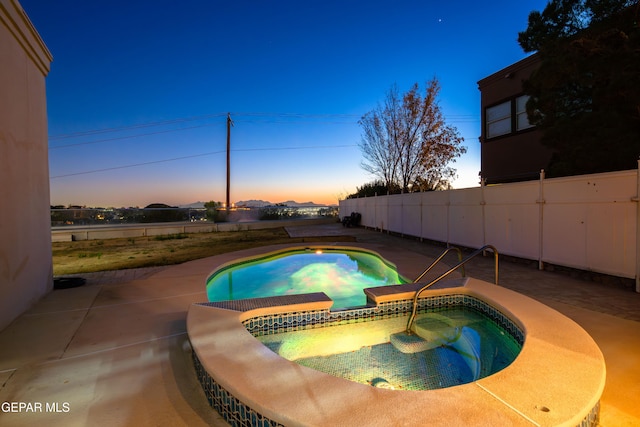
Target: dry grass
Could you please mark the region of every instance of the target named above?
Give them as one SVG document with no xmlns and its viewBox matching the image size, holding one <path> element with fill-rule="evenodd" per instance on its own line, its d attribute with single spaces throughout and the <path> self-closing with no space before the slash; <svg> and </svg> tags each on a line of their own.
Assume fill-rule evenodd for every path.
<svg viewBox="0 0 640 427">
<path fill-rule="evenodd" d="M 58 276 L 70 274 L 177 264 L 187 261 L 253 247 L 284 243 L 297 243 L 307 241 L 320 241 L 328 239 L 323 237 L 301 238 L 290 238 L 283 228 L 232 232 L 201 233 L 129 238 L 66 242 L 57 242 L 52 244 L 54 276 Z M 331 236 L 330 241 L 354 241 L 352 236 Z"/>
</svg>

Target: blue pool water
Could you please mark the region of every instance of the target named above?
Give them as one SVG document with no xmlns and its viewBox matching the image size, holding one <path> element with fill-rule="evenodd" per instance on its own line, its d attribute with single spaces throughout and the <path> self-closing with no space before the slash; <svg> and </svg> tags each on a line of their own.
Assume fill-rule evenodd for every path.
<svg viewBox="0 0 640 427">
<path fill-rule="evenodd" d="M 290 251 L 269 255 L 256 260 L 247 261 L 225 267 L 213 273 L 207 281 L 207 293 L 209 301 L 223 301 L 262 297 L 288 295 L 318 292 L 325 292 L 334 302 L 332 309 L 340 309 L 365 305 L 366 298 L 363 292 L 364 288 L 403 283 L 408 281 L 399 275 L 395 268 L 373 253 L 355 250 L 319 249 L 310 249 Z"/>
<path fill-rule="evenodd" d="M 510 333 L 479 311 L 465 307 L 452 307 L 418 315 L 416 321 L 434 343 L 426 350 L 413 353 L 402 353 L 390 343 L 390 335 L 403 331 L 408 319 L 404 316 L 382 320 L 271 334 L 258 337 L 263 344 L 281 356 L 307 367 L 349 380 L 378 387 L 391 388 L 398 390 L 428 390 L 449 387 L 472 382 L 497 372 L 511 364 L 521 350 L 521 346 Z"/>
</svg>

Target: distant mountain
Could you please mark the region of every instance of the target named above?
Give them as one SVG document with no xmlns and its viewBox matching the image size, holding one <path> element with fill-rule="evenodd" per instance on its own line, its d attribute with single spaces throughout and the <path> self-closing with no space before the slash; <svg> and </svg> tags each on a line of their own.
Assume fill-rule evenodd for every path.
<svg viewBox="0 0 640 427">
<path fill-rule="evenodd" d="M 261 207 L 277 205 L 275 203 L 263 200 L 255 200 L 251 200 L 241 201 L 235 202 L 235 206 L 256 207 Z M 317 204 L 311 201 L 305 202 L 300 203 L 295 201 L 289 200 L 290 201 L 281 202 L 277 203 L 277 204 L 284 205 L 292 207 L 305 207 L 326 206 L 322 204 Z M 196 209 L 203 208 L 205 202 L 198 201 L 193 203 L 181 205 L 178 207 L 183 208 L 191 208 Z"/>
<path fill-rule="evenodd" d="M 262 200 L 248 200 L 246 201 L 239 201 L 235 202 L 235 206 L 256 207 L 261 207 L 273 205 L 271 202 Z"/>
<path fill-rule="evenodd" d="M 294 201 L 288 201 L 279 203 L 285 205 L 292 207 L 307 207 L 324 206 L 326 205 L 323 205 L 317 204 L 311 201 L 299 203 Z"/>
<path fill-rule="evenodd" d="M 285 205 L 291 207 L 307 207 L 326 206 L 309 201 L 300 203 L 292 200 L 282 202 L 274 203 L 268 201 L 260 200 L 249 200 L 247 201 L 239 201 L 235 203 L 236 206 L 259 207 L 278 205 Z"/>
<path fill-rule="evenodd" d="M 193 203 L 183 205 L 179 205 L 180 208 L 188 208 L 197 209 L 204 208 L 204 204 L 205 202 L 198 201 Z"/>
</svg>

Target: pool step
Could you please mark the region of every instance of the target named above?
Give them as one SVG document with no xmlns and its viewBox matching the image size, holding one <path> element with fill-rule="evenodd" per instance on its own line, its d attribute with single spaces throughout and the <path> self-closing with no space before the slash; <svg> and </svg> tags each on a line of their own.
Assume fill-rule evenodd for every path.
<svg viewBox="0 0 640 427">
<path fill-rule="evenodd" d="M 414 323 L 411 335 L 404 331 L 390 335 L 390 343 L 398 350 L 404 353 L 415 353 L 430 350 L 440 346 L 449 344 L 460 339 L 462 328 L 478 321 L 464 317 L 454 317 L 444 316 L 437 313 L 427 313 Z"/>
<path fill-rule="evenodd" d="M 400 352 L 409 354 L 416 353 L 432 349 L 441 344 L 434 341 L 428 341 L 417 335 L 405 333 L 407 332 L 404 331 L 390 335 L 390 343 Z"/>
</svg>

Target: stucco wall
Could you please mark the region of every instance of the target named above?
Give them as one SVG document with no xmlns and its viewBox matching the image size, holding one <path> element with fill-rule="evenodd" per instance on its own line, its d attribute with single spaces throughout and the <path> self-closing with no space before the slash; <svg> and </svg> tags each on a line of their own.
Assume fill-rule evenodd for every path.
<svg viewBox="0 0 640 427">
<path fill-rule="evenodd" d="M 51 250 L 48 151 L 45 80 L 52 57 L 17 1 L 13 0 L 0 0 L 0 118 L 0 330 L 50 290 L 53 286 Z"/>
</svg>

